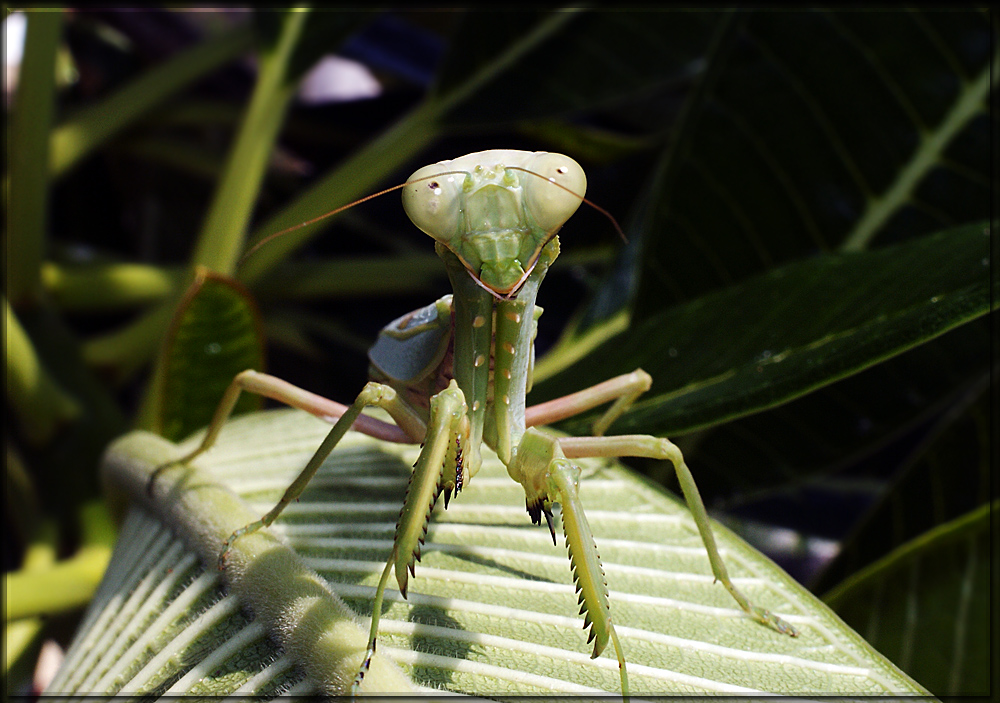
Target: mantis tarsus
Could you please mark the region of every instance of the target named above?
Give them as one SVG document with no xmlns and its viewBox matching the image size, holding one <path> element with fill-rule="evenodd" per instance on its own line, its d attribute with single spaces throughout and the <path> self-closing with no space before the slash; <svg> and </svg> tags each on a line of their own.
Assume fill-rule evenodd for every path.
<svg viewBox="0 0 1000 703">
<path fill-rule="evenodd" d="M 513 479 L 525 488 L 527 512 L 536 525 L 544 516 L 555 544 L 552 504 L 558 503 L 584 622 L 596 658 L 611 640 L 619 663 L 622 694 L 629 692 L 625 652 L 613 625 L 604 570 L 577 491 L 580 470 L 571 460 L 578 457 L 649 457 L 671 461 L 708 553 L 713 573 L 747 614 L 783 633 L 796 635 L 792 627 L 773 614 L 750 603 L 733 585 L 720 555 L 698 489 L 678 447 L 666 439 L 645 435 L 604 436 L 604 432 L 652 384 L 649 375 L 640 369 L 559 399 L 526 409 L 525 397 L 531 386 L 538 287 L 559 252 L 558 231 L 585 199 L 586 175 L 570 157 L 542 152 L 490 150 L 423 167 L 401 186 L 404 209 L 416 226 L 435 239 L 454 293 L 388 324 L 369 353 L 372 377 L 351 406 L 343 406 L 252 369 L 239 374 L 229 386 L 198 449 L 170 464 L 188 462 L 211 447 L 243 390 L 262 394 L 336 423 L 277 505 L 259 520 L 233 532 L 220 551 L 220 569 L 235 538 L 271 524 L 288 504 L 296 499 L 349 428 L 392 441 L 422 443 L 398 521 L 392 551 L 377 586 L 367 651 L 350 691 L 358 693 L 376 648 L 383 597 L 391 572 L 404 598 L 438 495 L 444 494 L 445 506 L 479 470 L 483 442 L 495 451 Z M 596 423 L 591 437 L 558 437 L 535 428 L 607 403 L 612 403 Z M 388 411 L 394 425 L 360 414 L 373 405 Z"/>
</svg>

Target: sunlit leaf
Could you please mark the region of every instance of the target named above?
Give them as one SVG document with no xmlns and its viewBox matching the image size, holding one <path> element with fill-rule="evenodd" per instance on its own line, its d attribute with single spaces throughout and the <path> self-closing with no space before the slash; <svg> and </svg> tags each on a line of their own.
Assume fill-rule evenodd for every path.
<svg viewBox="0 0 1000 703">
<path fill-rule="evenodd" d="M 214 565 L 223 536 L 270 506 L 326 434 L 328 426 L 302 413 L 288 410 L 247 416 L 227 425 L 217 446 L 189 467 L 178 467 L 161 475 L 151 504 L 135 514 L 112 571 L 53 691 L 79 690 L 84 676 L 100 683 L 89 690 L 146 692 L 230 692 L 256 675 L 265 693 L 296 664 L 312 678 L 295 684 L 295 692 L 335 692 L 342 683 L 328 680 L 336 663 L 321 671 L 316 665 L 334 643 L 324 635 L 270 625 L 306 586 L 273 566 L 280 561 L 274 542 L 256 534 L 235 542 L 229 596 L 221 599 Z M 690 515 L 677 500 L 606 461 L 586 461 L 581 493 L 605 564 L 614 618 L 629 662 L 633 693 L 827 693 L 921 692 L 801 587 L 722 528 L 715 528 L 732 575 L 753 599 L 785 616 L 801 632 L 797 639 L 780 634 L 743 617 L 723 588 L 713 581 L 704 549 Z M 379 652 L 396 661 L 418 685 L 478 694 L 618 692 L 617 662 L 611 657 L 590 658 L 564 548 L 552 545 L 546 529 L 532 526 L 524 510 L 524 494 L 492 457 L 446 511 L 438 507 L 406 602 L 390 587 Z M 417 446 L 386 445 L 350 433 L 299 500 L 288 508 L 272 529 L 351 606 L 367 617 L 378 575 L 391 548 L 394 525 Z M 106 470 L 113 484 L 132 495 L 145 495 L 149 472 L 171 456 L 195 446 L 197 435 L 176 448 L 151 435 L 136 433 L 121 440 L 110 453 Z M 94 638 L 124 626 L 118 646 L 93 648 Z M 365 636 L 351 633 L 350 661 L 359 662 Z M 279 657 L 264 641 L 268 633 L 285 643 L 287 655 Z M 349 615 L 310 611 L 310 617 L 339 622 Z M 250 624 L 242 614 L 241 605 L 266 616 Z M 219 485 L 231 486 L 250 506 L 246 509 Z M 289 661 L 288 637 L 298 648 Z M 164 523 L 189 541 L 173 538 Z M 138 558 L 142 568 L 125 566 Z M 252 589 L 247 581 L 264 578 Z"/>
</svg>

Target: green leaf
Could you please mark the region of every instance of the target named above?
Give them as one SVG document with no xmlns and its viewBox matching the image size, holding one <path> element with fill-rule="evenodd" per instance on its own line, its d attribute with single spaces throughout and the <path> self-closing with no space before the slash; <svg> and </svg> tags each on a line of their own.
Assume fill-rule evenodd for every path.
<svg viewBox="0 0 1000 703">
<path fill-rule="evenodd" d="M 215 563 L 224 536 L 270 507 L 318 445 L 330 426 L 301 412 L 285 410 L 246 416 L 226 425 L 216 446 L 188 467 L 175 467 L 161 474 L 151 499 L 146 499 L 148 478 L 156 466 L 196 446 L 198 435 L 175 447 L 150 434 L 134 433 L 116 442 L 104 468 L 110 484 L 143 502 L 128 519 L 114 564 L 51 691 L 228 693 L 252 679 L 264 694 L 284 685 L 301 694 L 341 692 L 361 657 L 374 588 L 391 547 L 394 526 L 417 447 L 385 444 L 350 432 L 303 494 L 270 529 L 324 579 L 334 596 L 315 591 L 315 580 L 269 536 L 261 532 L 238 539 L 230 555 L 229 595 L 223 597 Z M 781 614 L 801 631 L 798 638 L 781 635 L 743 616 L 722 587 L 714 583 L 696 527 L 680 502 L 609 461 L 585 461 L 581 492 L 604 561 L 614 619 L 627 656 L 633 693 L 924 693 L 780 570 L 718 525 L 716 533 L 733 577 L 751 598 Z M 390 587 L 378 652 L 397 663 L 420 686 L 485 695 L 619 691 L 617 662 L 607 654 L 590 660 L 564 548 L 552 545 L 547 530 L 529 525 L 522 490 L 492 457 L 446 511 L 437 506 L 407 602 Z M 325 623 L 324 630 L 302 628 L 290 621 L 296 612 Z M 389 668 L 365 678 L 375 691 L 388 685 Z M 115 646 L 94 647 L 103 633 L 119 632 Z M 362 614 L 359 626 L 339 604 L 339 597 Z M 302 588 L 311 593 L 309 609 L 289 608 L 303 596 Z M 268 635 L 285 649 L 280 655 Z M 243 606 L 258 617 L 248 621 Z"/>
<path fill-rule="evenodd" d="M 209 422 L 225 390 L 236 374 L 247 369 L 261 370 L 263 366 L 263 339 L 259 314 L 251 296 L 236 282 L 201 268 L 178 308 L 165 342 L 162 364 L 160 368 L 158 429 L 167 438 L 180 438 Z M 244 394 L 237 403 L 235 413 L 261 408 L 261 399 L 251 394 Z"/>
<path fill-rule="evenodd" d="M 467 126 L 495 125 L 616 105 L 624 100 L 664 90 L 668 86 L 676 88 L 701 70 L 699 60 L 725 13 L 688 12 L 642 12 L 592 11 L 576 9 L 551 12 L 496 12 L 485 10 L 468 12 L 456 33 L 436 88 L 446 92 L 495 61 L 498 47 L 525 37 L 543 22 L 557 17 L 563 21 L 560 27 L 493 77 L 445 118 L 449 124 Z"/>
<path fill-rule="evenodd" d="M 226 275 L 232 275 L 243 248 L 244 237 L 271 154 L 289 102 L 294 96 L 297 83 L 289 77 L 289 67 L 308 15 L 308 10 L 300 8 L 281 13 L 279 36 L 273 44 L 262 51 L 260 57 L 261 64 L 254 90 L 205 219 L 191 260 L 193 265 L 205 266 Z"/>
<path fill-rule="evenodd" d="M 989 228 L 983 223 L 931 235 L 909 243 L 865 253 L 829 255 L 791 264 L 710 295 L 668 309 L 606 342 L 590 355 L 535 389 L 531 401 L 551 399 L 597 380 L 642 367 L 653 376 L 655 385 L 615 426 L 615 432 L 639 431 L 663 434 L 691 431 L 779 405 L 900 353 L 990 311 Z M 586 418 L 566 423 L 568 430 L 579 432 L 586 428 Z"/>
<path fill-rule="evenodd" d="M 110 96 L 73 114 L 52 132 L 50 142 L 49 172 L 52 177 L 60 177 L 94 151 L 182 90 L 225 63 L 231 61 L 252 46 L 253 34 L 247 27 L 240 27 L 218 36 L 210 37 L 146 72 Z"/>
<path fill-rule="evenodd" d="M 55 104 L 55 64 L 62 28 L 62 10 L 28 12 L 23 60 L 8 133 L 9 155 L 4 186 L 4 209 L 6 213 L 4 240 L 6 258 L 4 291 L 14 308 L 27 304 L 36 305 L 40 289 L 40 271 L 48 233 L 48 181 L 46 165 L 49 151 L 48 135 Z"/>
<path fill-rule="evenodd" d="M 905 543 L 936 527 L 956 519 L 989 502 L 992 471 L 990 464 L 991 445 L 989 375 L 985 375 L 936 424 L 873 508 L 865 518 L 843 542 L 837 556 L 824 570 L 820 579 L 809 585 L 814 592 L 823 593 L 846 578 L 877 561 Z"/>
<path fill-rule="evenodd" d="M 691 93 L 686 111 L 696 116 L 663 151 L 671 178 L 661 180 L 648 208 L 635 214 L 642 224 L 641 253 L 634 261 L 639 277 L 634 313 L 638 321 L 657 315 L 665 303 L 688 300 L 817 252 L 862 249 L 894 243 L 990 216 L 987 99 L 996 76 L 988 16 L 972 11 L 951 13 L 917 11 L 860 13 L 825 11 L 751 14 L 733 50 L 704 57 L 717 77 L 709 91 Z"/>
<path fill-rule="evenodd" d="M 19 423 L 21 431 L 30 444 L 42 444 L 50 440 L 60 427 L 76 419 L 81 413 L 80 403 L 54 379 L 38 356 L 29 337 L 5 297 L 1 297 L 4 313 L 5 346 L 4 344 L 6 391 L 7 401 Z"/>
<path fill-rule="evenodd" d="M 826 602 L 876 646 L 904 669 L 919 674 L 923 683 L 938 695 L 988 696 L 990 692 L 991 650 L 990 636 L 991 608 L 995 599 L 995 589 L 991 584 L 991 522 L 996 521 L 1000 502 L 994 501 L 901 546 L 877 563 L 848 579 L 825 597 Z"/>
</svg>

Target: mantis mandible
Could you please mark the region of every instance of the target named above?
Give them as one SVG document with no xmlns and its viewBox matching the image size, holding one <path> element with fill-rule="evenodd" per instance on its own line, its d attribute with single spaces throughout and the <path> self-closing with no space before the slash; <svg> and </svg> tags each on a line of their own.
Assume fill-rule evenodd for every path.
<svg viewBox="0 0 1000 703">
<path fill-rule="evenodd" d="M 393 547 L 376 589 L 367 651 L 350 691 L 358 693 L 375 652 L 384 593 L 391 573 L 405 599 L 437 498 L 443 493 L 445 506 L 479 470 L 483 443 L 495 451 L 513 480 L 524 486 L 528 516 L 536 526 L 544 516 L 555 544 L 552 504 L 560 503 L 562 524 L 584 622 L 596 659 L 611 641 L 618 660 L 623 696 L 629 693 L 625 652 L 613 624 L 603 567 L 577 491 L 581 472 L 571 459 L 583 457 L 647 457 L 671 461 L 706 548 L 714 575 L 749 616 L 785 634 L 798 634 L 779 617 L 750 603 L 731 581 L 717 547 L 701 497 L 680 450 L 668 440 L 647 435 L 604 436 L 605 432 L 651 384 L 651 377 L 640 369 L 562 398 L 526 409 L 525 397 L 531 386 L 536 324 L 540 310 L 534 303 L 541 282 L 559 252 L 558 231 L 585 200 L 586 176 L 574 159 L 553 153 L 493 149 L 420 168 L 404 184 L 375 195 L 402 188 L 403 208 L 416 226 L 436 240 L 436 251 L 444 262 L 454 292 L 385 326 L 369 353 L 371 379 L 351 406 L 340 405 L 266 374 L 248 369 L 231 382 L 198 449 L 164 467 L 189 462 L 212 446 L 242 391 L 255 392 L 336 422 L 328 435 L 275 507 L 259 520 L 233 532 L 220 551 L 220 569 L 234 539 L 271 524 L 301 492 L 350 427 L 389 441 L 422 443 L 398 521 Z M 591 437 L 559 437 L 536 428 L 608 403 L 609 407 L 595 423 Z M 387 410 L 395 425 L 361 414 L 366 406 Z"/>
</svg>

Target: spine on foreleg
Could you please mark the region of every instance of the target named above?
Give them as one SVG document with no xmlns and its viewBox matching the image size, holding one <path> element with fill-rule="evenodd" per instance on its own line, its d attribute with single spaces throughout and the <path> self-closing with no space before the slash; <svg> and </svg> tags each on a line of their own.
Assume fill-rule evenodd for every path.
<svg viewBox="0 0 1000 703">
<path fill-rule="evenodd" d="M 580 469 L 565 460 L 555 460 L 550 468 L 550 479 L 554 492 L 562 507 L 562 521 L 573 574 L 581 608 L 579 613 L 585 617 L 584 628 L 590 627 L 588 642 L 594 641 L 593 659 L 599 656 L 607 644 L 611 628 L 610 606 L 606 578 L 593 536 L 577 494 Z"/>
<path fill-rule="evenodd" d="M 467 433 L 468 422 L 465 418 L 466 408 L 462 394 L 453 380 L 448 388 L 432 398 L 426 440 L 410 480 L 396 530 L 393 557 L 396 579 L 402 595 L 406 598 L 408 578 L 407 571 L 412 575 L 427 533 L 431 513 L 437 498 L 442 490 L 450 492 L 455 486 L 455 477 L 461 469 L 459 450 Z"/>
</svg>

